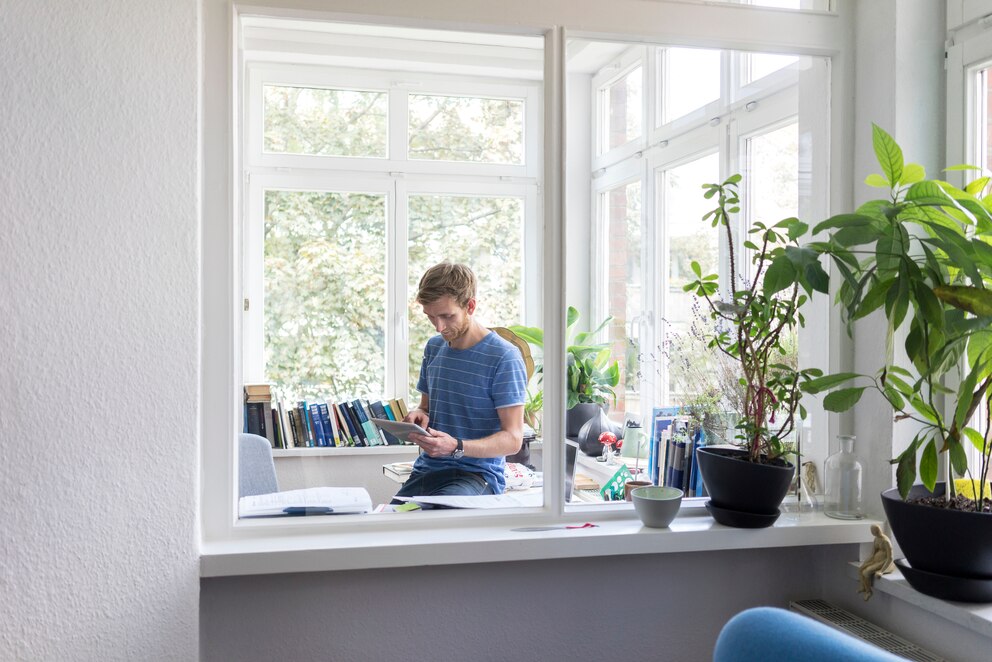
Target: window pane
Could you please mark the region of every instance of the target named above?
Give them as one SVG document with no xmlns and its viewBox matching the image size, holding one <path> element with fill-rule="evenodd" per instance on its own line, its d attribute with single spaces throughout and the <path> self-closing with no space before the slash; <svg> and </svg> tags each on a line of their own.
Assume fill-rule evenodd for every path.
<svg viewBox="0 0 992 662">
<path fill-rule="evenodd" d="M 642 130 L 642 68 L 638 66 L 603 90 L 607 122 L 604 123 L 607 131 L 607 151 L 625 144 L 641 136 Z"/>
<path fill-rule="evenodd" d="M 271 190 L 265 192 L 264 258 L 265 334 L 266 379 L 285 397 L 335 398 L 382 397 L 384 388 L 385 252 L 386 201 L 384 195 Z"/>
<path fill-rule="evenodd" d="M 795 63 L 799 61 L 799 56 L 758 53 L 743 53 L 743 84 L 748 84 Z"/>
<path fill-rule="evenodd" d="M 409 95 L 409 158 L 414 159 L 509 164 L 524 164 L 524 100 L 446 96 Z"/>
<path fill-rule="evenodd" d="M 792 123 L 781 128 L 749 138 L 746 146 L 747 162 L 746 169 L 747 185 L 745 202 L 750 222 L 757 220 L 770 224 L 785 218 L 798 216 L 798 124 Z"/>
<path fill-rule="evenodd" d="M 478 279 L 476 319 L 486 326 L 505 326 L 522 323 L 523 200 L 515 197 L 495 197 L 440 195 L 411 195 L 409 199 L 409 286 L 410 344 L 409 401 L 415 403 L 421 400 L 416 388 L 425 343 L 436 332 L 424 315 L 421 306 L 414 301 L 421 276 L 431 266 L 444 260 L 465 263 L 473 269 Z"/>
<path fill-rule="evenodd" d="M 719 154 L 712 154 L 662 172 L 661 188 L 665 255 L 668 265 L 663 297 L 664 338 L 661 371 L 664 378 L 662 398 L 663 406 L 687 405 L 697 398 L 715 397 L 724 387 L 712 353 L 702 339 L 707 312 L 699 309 L 694 295 L 683 291 L 683 286 L 692 279 L 691 262 L 699 262 L 703 274 L 719 273 L 719 230 L 701 219 L 715 206 L 713 201 L 705 199 L 701 193 L 702 184 L 719 182 Z"/>
<path fill-rule="evenodd" d="M 667 48 L 660 52 L 662 64 L 660 68 L 662 83 L 659 88 L 661 95 L 659 106 L 662 110 L 662 123 L 667 123 L 684 116 L 720 98 L 721 52 L 716 50 L 677 48 Z"/>
<path fill-rule="evenodd" d="M 976 80 L 975 98 L 977 107 L 975 133 L 975 147 L 976 153 L 975 163 L 982 166 L 987 170 L 992 168 L 992 114 L 990 110 L 992 106 L 992 89 L 989 79 L 992 68 L 984 68 L 977 73 Z"/>
<path fill-rule="evenodd" d="M 385 92 L 264 85 L 263 89 L 264 105 L 264 151 L 271 153 L 359 157 L 385 157 L 387 153 L 387 118 L 388 98 Z"/>
<path fill-rule="evenodd" d="M 617 404 L 609 408 L 610 417 L 622 424 L 626 411 L 640 415 L 641 390 L 640 385 L 640 326 L 643 319 L 643 289 L 644 277 L 641 252 L 643 241 L 641 210 L 641 183 L 637 181 L 620 186 L 602 194 L 602 207 L 604 211 L 608 244 L 603 252 L 608 260 L 607 278 L 608 314 L 614 318 L 610 325 L 611 359 L 620 361 L 621 381 L 617 393 Z M 586 320 L 592 329 L 603 320 Z"/>
</svg>

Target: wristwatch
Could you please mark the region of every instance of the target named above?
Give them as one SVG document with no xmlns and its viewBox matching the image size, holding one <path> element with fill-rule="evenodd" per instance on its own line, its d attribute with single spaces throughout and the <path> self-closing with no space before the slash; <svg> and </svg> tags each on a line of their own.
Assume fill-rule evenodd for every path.
<svg viewBox="0 0 992 662">
<path fill-rule="evenodd" d="M 464 456 L 464 452 L 463 443 L 462 439 L 458 438 L 457 440 L 457 446 L 455 450 L 451 453 L 451 457 L 455 459 L 460 459 Z"/>
</svg>

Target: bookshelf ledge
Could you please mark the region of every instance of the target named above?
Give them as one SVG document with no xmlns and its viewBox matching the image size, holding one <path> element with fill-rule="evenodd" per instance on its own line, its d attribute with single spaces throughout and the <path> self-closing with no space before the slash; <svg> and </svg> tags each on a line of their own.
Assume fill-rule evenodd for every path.
<svg viewBox="0 0 992 662">
<path fill-rule="evenodd" d="M 891 573 L 875 580 L 873 590 L 913 605 L 918 608 L 943 618 L 985 637 L 992 638 L 992 604 L 975 604 L 947 601 L 929 596 L 919 592 L 912 588 L 897 568 Z M 851 561 L 846 572 L 850 578 L 857 582 L 859 564 Z"/>
<path fill-rule="evenodd" d="M 201 544 L 200 577 L 211 577 L 475 563 L 636 554 L 680 553 L 701 551 L 866 543 L 871 541 L 870 526 L 875 520 L 845 521 L 827 518 L 822 513 L 784 514 L 774 526 L 766 529 L 733 529 L 716 524 L 709 516 L 684 513 L 667 529 L 646 529 L 629 511 L 621 520 L 586 512 L 583 520 L 551 523 L 532 517 L 509 518 L 467 526 L 464 517 L 447 522 L 441 517 L 422 527 L 402 521 L 412 515 L 390 516 L 390 529 L 357 526 L 328 533 L 316 517 L 289 532 L 262 526 L 258 537 Z M 589 520 L 597 527 L 524 532 L 511 529 L 544 525 L 580 524 Z"/>
</svg>

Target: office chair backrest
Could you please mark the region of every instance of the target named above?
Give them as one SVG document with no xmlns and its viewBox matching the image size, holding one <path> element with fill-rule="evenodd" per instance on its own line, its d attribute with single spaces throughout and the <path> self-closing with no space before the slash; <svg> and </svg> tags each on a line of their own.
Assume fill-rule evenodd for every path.
<svg viewBox="0 0 992 662">
<path fill-rule="evenodd" d="M 239 437 L 239 496 L 244 496 L 273 493 L 279 490 L 270 444 L 266 438 L 251 433 L 241 433 Z"/>
</svg>

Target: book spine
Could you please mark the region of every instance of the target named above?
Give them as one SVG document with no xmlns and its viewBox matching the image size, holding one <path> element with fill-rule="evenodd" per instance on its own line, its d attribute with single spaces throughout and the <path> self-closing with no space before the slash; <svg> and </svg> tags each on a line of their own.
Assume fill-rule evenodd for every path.
<svg viewBox="0 0 992 662">
<path fill-rule="evenodd" d="M 388 419 L 389 420 L 396 421 L 397 419 L 393 411 L 390 403 L 383 401 L 382 405 Z"/>
<path fill-rule="evenodd" d="M 341 440 L 338 434 L 338 427 L 331 413 L 331 407 L 325 402 L 321 402 L 318 408 L 320 411 L 320 422 L 324 424 L 324 433 L 327 437 L 327 446 L 341 446 Z"/>
<path fill-rule="evenodd" d="M 314 432 L 315 445 L 319 447 L 325 447 L 329 445 L 327 439 L 323 426 L 323 422 L 320 416 L 318 403 L 308 404 L 308 412 Z"/>
<path fill-rule="evenodd" d="M 306 401 L 299 401 L 297 405 L 298 416 L 300 421 L 301 433 L 303 436 L 305 447 L 313 447 L 315 443 L 312 426 L 309 415 L 308 407 Z"/>
<path fill-rule="evenodd" d="M 286 406 L 285 402 L 279 401 L 278 405 L 280 410 L 282 425 L 285 435 L 285 448 L 293 448 L 295 444 L 292 427 L 290 423 L 289 412 L 292 410 Z"/>
<path fill-rule="evenodd" d="M 297 412 L 295 409 L 291 409 L 287 412 L 287 416 L 290 423 L 290 427 L 293 440 L 293 447 L 300 447 L 301 438 L 297 420 Z"/>
<path fill-rule="evenodd" d="M 356 446 L 351 434 L 340 404 L 334 404 L 332 407 L 332 413 L 337 417 L 339 431 L 343 440 L 343 444 L 349 446 Z"/>
<path fill-rule="evenodd" d="M 356 399 L 352 403 L 360 428 L 361 427 L 368 446 L 374 446 L 379 445 L 379 438 L 374 427 L 370 422 L 360 399 Z"/>
<path fill-rule="evenodd" d="M 264 403 L 258 402 L 250 402 L 245 405 L 247 413 L 247 421 L 246 432 L 267 438 L 264 414 Z"/>
<path fill-rule="evenodd" d="M 404 399 L 401 397 L 396 399 L 400 410 L 400 416 L 401 420 L 406 417 L 410 413 Z"/>
<path fill-rule="evenodd" d="M 273 408 L 270 411 L 272 425 L 274 440 L 273 448 L 279 449 L 283 447 L 283 437 L 279 422 L 279 413 L 277 409 Z"/>
<path fill-rule="evenodd" d="M 351 402 L 345 402 L 343 405 L 348 418 L 350 427 L 357 446 L 368 446 L 370 445 L 366 439 L 361 424 L 354 407 Z"/>
</svg>

